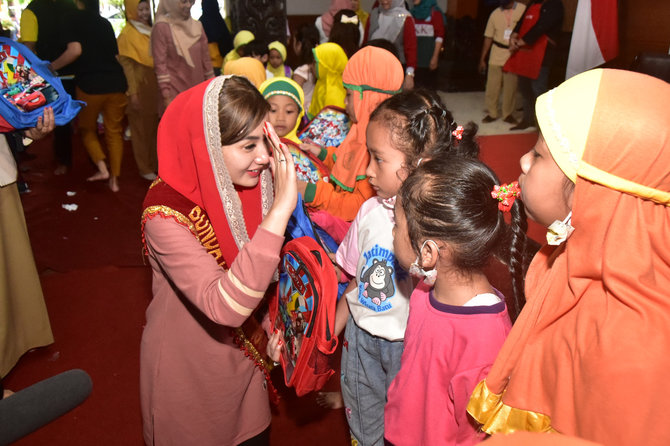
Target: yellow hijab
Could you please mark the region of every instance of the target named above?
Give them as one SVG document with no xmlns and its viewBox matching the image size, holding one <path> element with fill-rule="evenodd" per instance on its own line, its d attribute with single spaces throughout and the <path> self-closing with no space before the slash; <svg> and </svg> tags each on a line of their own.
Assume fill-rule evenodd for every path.
<svg viewBox="0 0 670 446">
<path fill-rule="evenodd" d="M 286 76 L 285 70 L 285 66 L 284 62 L 286 61 L 287 53 L 286 47 L 282 43 L 278 41 L 272 41 L 268 46 L 268 50 L 275 50 L 279 52 L 282 58 L 282 64 L 276 68 L 272 67 L 272 65 L 268 62 L 266 69 L 275 77 Z"/>
<path fill-rule="evenodd" d="M 272 96 L 279 95 L 287 96 L 293 100 L 299 107 L 299 113 L 294 128 L 284 137 L 298 144 L 302 143 L 297 136 L 297 130 L 304 115 L 304 93 L 301 87 L 296 82 L 289 78 L 283 77 L 274 77 L 263 82 L 259 89 L 267 101 L 267 99 Z"/>
<path fill-rule="evenodd" d="M 244 57 L 225 63 L 223 75 L 237 75 L 246 77 L 256 88 L 259 88 L 266 78 L 265 66 L 258 60 L 251 57 Z"/>
<path fill-rule="evenodd" d="M 342 75 L 347 64 L 348 59 L 343 49 L 335 43 L 329 42 L 317 46 L 313 50 L 316 67 L 316 81 L 310 106 L 307 116 L 311 119 L 326 106 L 335 106 L 345 108 L 344 99 L 347 94 L 342 82 Z"/>
<path fill-rule="evenodd" d="M 117 38 L 117 42 L 120 56 L 124 56 L 132 59 L 141 64 L 149 67 L 153 67 L 153 59 L 151 55 L 150 37 L 151 31 L 151 26 L 138 21 L 137 12 L 137 7 L 140 0 L 125 0 L 125 9 L 128 22 Z"/>
<path fill-rule="evenodd" d="M 247 44 L 255 39 L 254 33 L 246 30 L 241 30 L 234 36 L 233 42 L 234 48 L 226 54 L 223 61 L 224 65 L 228 62 L 240 59 L 241 57 L 237 51 L 240 47 Z"/>
</svg>

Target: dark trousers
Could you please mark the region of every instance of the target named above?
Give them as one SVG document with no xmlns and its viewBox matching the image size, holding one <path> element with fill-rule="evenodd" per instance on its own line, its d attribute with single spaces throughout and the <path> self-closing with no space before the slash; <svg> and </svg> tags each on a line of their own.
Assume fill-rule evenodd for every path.
<svg viewBox="0 0 670 446">
<path fill-rule="evenodd" d="M 72 165 L 72 141 L 73 127 L 71 122 L 62 126 L 57 126 L 54 130 L 53 147 L 54 157 L 57 163 L 57 164 L 69 167 Z M 65 90 L 69 94 L 74 98 L 75 96 L 75 84 L 73 79 L 63 79 L 62 83 Z"/>
<path fill-rule="evenodd" d="M 537 97 L 547 91 L 549 70 L 550 70 L 550 66 L 542 66 L 540 73 L 537 79 L 532 79 L 518 75 L 518 87 L 523 99 L 523 117 L 522 122 L 532 124 L 536 121 L 535 114 L 535 104 Z"/>
<path fill-rule="evenodd" d="M 270 429 L 269 427 L 259 434 L 239 444 L 238 446 L 268 446 L 270 443 Z"/>
</svg>

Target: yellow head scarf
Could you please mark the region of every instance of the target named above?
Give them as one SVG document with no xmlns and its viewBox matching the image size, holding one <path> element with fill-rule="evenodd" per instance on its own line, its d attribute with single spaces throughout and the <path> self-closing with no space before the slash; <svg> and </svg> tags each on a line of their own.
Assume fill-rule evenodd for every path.
<svg viewBox="0 0 670 446">
<path fill-rule="evenodd" d="M 343 49 L 335 43 L 329 42 L 317 46 L 313 50 L 316 66 L 316 81 L 310 106 L 307 116 L 311 119 L 326 106 L 335 106 L 345 108 L 344 99 L 347 94 L 342 82 L 342 74 L 347 64 L 348 59 Z"/>
<path fill-rule="evenodd" d="M 244 57 L 228 62 L 224 65 L 224 75 L 237 75 L 246 77 L 255 87 L 259 88 L 266 78 L 265 66 L 258 60 L 251 57 Z"/>
<path fill-rule="evenodd" d="M 255 39 L 254 33 L 246 30 L 240 30 L 235 36 L 233 40 L 234 49 L 227 53 L 224 59 L 224 66 L 227 62 L 239 59 L 241 57 L 237 51 L 240 47 L 247 44 Z"/>
<path fill-rule="evenodd" d="M 151 55 L 150 39 L 151 31 L 151 26 L 138 21 L 137 12 L 138 0 L 126 0 L 125 5 L 126 15 L 128 20 L 127 23 L 117 38 L 117 42 L 120 56 L 124 56 L 130 58 L 143 65 L 153 67 L 153 59 Z"/>
<path fill-rule="evenodd" d="M 279 95 L 287 96 L 293 100 L 298 105 L 299 111 L 294 128 L 286 135 L 283 137 L 298 144 L 302 143 L 297 136 L 297 130 L 304 115 L 304 93 L 301 87 L 295 82 L 292 79 L 284 77 L 274 77 L 263 82 L 259 89 L 267 101 L 267 99 L 272 96 Z"/>
<path fill-rule="evenodd" d="M 268 46 L 268 50 L 275 50 L 279 52 L 281 56 L 283 62 L 285 62 L 287 55 L 287 51 L 285 46 L 281 42 L 277 41 L 272 41 Z M 276 77 L 282 76 L 286 76 L 285 71 L 285 67 L 284 63 L 280 64 L 277 68 L 272 67 L 272 66 L 269 62 L 267 65 L 267 70 L 271 73 Z"/>
</svg>

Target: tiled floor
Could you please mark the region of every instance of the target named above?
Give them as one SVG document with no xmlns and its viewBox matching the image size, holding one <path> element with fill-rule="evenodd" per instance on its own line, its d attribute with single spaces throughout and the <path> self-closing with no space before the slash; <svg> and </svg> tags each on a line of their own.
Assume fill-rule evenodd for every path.
<svg viewBox="0 0 670 446">
<path fill-rule="evenodd" d="M 484 103 L 484 91 L 477 92 L 439 92 L 448 109 L 452 112 L 457 123 L 463 125 L 471 120 L 479 125 L 478 135 L 494 135 L 514 133 L 533 132 L 537 130 L 533 127 L 521 131 L 510 132 L 512 125 L 505 122 L 500 119 L 490 123 L 482 123 L 482 119 L 486 116 L 486 111 Z M 514 116 L 518 121 L 521 117 L 521 111 L 517 111 Z M 520 98 L 517 98 L 517 104 L 521 103 Z"/>
</svg>

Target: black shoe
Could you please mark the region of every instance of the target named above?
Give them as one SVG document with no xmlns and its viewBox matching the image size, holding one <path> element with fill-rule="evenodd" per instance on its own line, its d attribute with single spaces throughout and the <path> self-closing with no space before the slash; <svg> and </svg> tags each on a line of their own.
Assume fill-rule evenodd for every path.
<svg viewBox="0 0 670 446">
<path fill-rule="evenodd" d="M 524 130 L 532 126 L 532 123 L 530 123 L 522 121 L 516 125 L 510 128 L 511 131 L 520 130 Z"/>
<path fill-rule="evenodd" d="M 519 123 L 510 115 L 503 119 L 504 122 L 515 125 Z"/>
<path fill-rule="evenodd" d="M 489 123 L 497 120 L 498 119 L 490 116 L 491 115 L 486 115 L 482 120 L 483 123 Z"/>
</svg>

